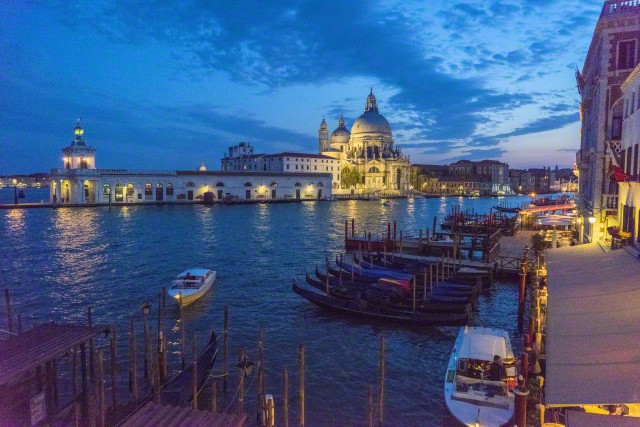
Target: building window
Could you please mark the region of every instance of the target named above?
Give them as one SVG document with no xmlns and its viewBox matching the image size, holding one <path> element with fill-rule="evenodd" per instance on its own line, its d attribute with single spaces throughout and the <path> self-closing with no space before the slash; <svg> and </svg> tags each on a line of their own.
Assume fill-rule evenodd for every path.
<svg viewBox="0 0 640 427">
<path fill-rule="evenodd" d="M 170 183 L 168 183 L 166 189 L 166 195 L 169 196 L 173 196 L 174 194 L 174 188 L 172 184 Z"/>
<path fill-rule="evenodd" d="M 289 169 L 289 165 L 286 165 L 286 169 Z"/>
<path fill-rule="evenodd" d="M 636 50 L 636 44 L 635 40 L 621 41 L 618 46 L 618 69 L 629 69 L 634 68 L 635 64 Z"/>
<path fill-rule="evenodd" d="M 614 113 L 612 119 L 611 138 L 614 139 L 621 139 L 622 129 L 622 112 L 618 112 L 620 113 Z"/>
<path fill-rule="evenodd" d="M 123 186 L 120 184 L 116 184 L 115 189 L 115 201 L 118 202 L 122 202 L 123 200 Z"/>
<path fill-rule="evenodd" d="M 298 170 L 298 166 L 296 163 L 295 168 L 297 170 Z"/>
<path fill-rule="evenodd" d="M 147 183 L 145 186 L 145 196 L 151 196 L 152 194 L 152 187 L 150 183 Z M 128 193 L 128 190 L 127 191 Z"/>
<path fill-rule="evenodd" d="M 634 157 L 633 168 L 630 174 L 635 176 L 636 175 L 639 173 L 640 173 L 638 170 L 638 153 L 639 145 L 637 144 L 635 144 L 634 149 Z"/>
<path fill-rule="evenodd" d="M 110 185 L 105 183 L 103 186 L 103 195 L 107 196 L 111 194 L 111 190 Z"/>
<path fill-rule="evenodd" d="M 317 170 L 317 166 L 314 166 L 314 170 Z"/>
</svg>

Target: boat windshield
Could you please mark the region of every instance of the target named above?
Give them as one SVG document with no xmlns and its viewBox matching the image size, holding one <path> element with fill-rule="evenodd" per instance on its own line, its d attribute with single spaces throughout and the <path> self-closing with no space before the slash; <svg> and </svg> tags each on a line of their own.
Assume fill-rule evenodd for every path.
<svg viewBox="0 0 640 427">
<path fill-rule="evenodd" d="M 174 280 L 171 287 L 175 289 L 191 289 L 198 288 L 202 285 L 203 281 L 203 277 L 194 277 L 189 279 L 183 278 L 179 278 L 178 280 Z"/>
<path fill-rule="evenodd" d="M 457 376 L 455 383 L 455 392 L 480 392 L 486 396 L 507 396 L 508 394 L 507 388 L 505 383 L 501 381 L 497 381 L 481 380 L 459 376 Z"/>
</svg>

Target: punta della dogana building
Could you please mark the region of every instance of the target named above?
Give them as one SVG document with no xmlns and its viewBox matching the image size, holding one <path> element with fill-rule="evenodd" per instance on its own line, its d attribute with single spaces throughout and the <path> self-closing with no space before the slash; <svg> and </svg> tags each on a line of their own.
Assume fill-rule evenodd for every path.
<svg viewBox="0 0 640 427">
<path fill-rule="evenodd" d="M 75 137 L 68 146 L 62 148 L 63 168 L 51 169 L 50 202 L 55 204 L 91 205 L 110 204 L 179 203 L 196 203 L 200 201 L 218 202 L 243 200 L 248 201 L 272 201 L 326 199 L 331 198 L 332 177 L 331 173 L 296 173 L 208 171 L 203 164 L 198 170 L 189 171 L 179 170 L 146 170 L 100 169 L 96 168 L 96 149 L 88 144 L 83 137 L 84 131 L 79 120 L 74 130 Z"/>
</svg>

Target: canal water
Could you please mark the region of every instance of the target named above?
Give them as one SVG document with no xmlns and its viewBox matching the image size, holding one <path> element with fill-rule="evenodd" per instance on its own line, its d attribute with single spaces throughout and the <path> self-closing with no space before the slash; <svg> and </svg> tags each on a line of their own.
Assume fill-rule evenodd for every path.
<svg viewBox="0 0 640 427">
<path fill-rule="evenodd" d="M 275 396 L 277 418 L 282 407 L 282 372 L 286 366 L 290 373 L 290 422 L 297 420 L 297 347 L 303 342 L 306 347 L 306 419 L 309 426 L 366 426 L 368 385 L 377 385 L 379 336 L 384 335 L 387 346 L 385 396 L 385 419 L 393 426 L 444 426 L 457 425 L 444 406 L 443 383 L 447 361 L 458 329 L 454 327 L 407 328 L 354 319 L 323 311 L 291 292 L 292 281 L 304 282 L 304 275 L 343 250 L 344 219 L 356 218 L 356 232 L 371 231 L 374 239 L 385 234 L 387 221 L 396 221 L 405 234 L 417 235 L 420 228 L 432 227 L 433 217 L 443 218 L 456 205 L 483 213 L 503 200 L 515 205 L 527 200 L 526 196 L 506 199 L 451 197 L 447 198 L 374 201 L 307 202 L 288 204 L 233 206 L 148 206 L 72 209 L 68 208 L 0 210 L 0 286 L 10 288 L 15 312 L 21 312 L 25 326 L 49 320 L 85 322 L 87 305 L 93 306 L 94 323 L 116 324 L 120 338 L 121 375 L 126 377 L 126 333 L 131 315 L 140 319 L 140 306 L 148 299 L 156 310 L 158 292 L 186 267 L 204 266 L 218 271 L 216 289 L 185 310 L 187 336 L 198 330 L 198 347 L 205 345 L 208 329 L 222 330 L 224 305 L 230 306 L 230 358 L 235 359 L 240 345 L 246 348 L 250 357 L 255 358 L 258 328 L 265 327 L 265 361 L 267 391 Z M 516 332 L 517 290 L 514 283 L 497 283 L 480 298 L 475 323 L 509 330 L 516 352 L 522 348 L 521 336 Z M 177 312 L 169 310 L 171 370 L 176 370 L 179 356 Z M 47 200 L 47 190 L 26 190 L 26 196 L 32 201 Z M 245 397 L 245 408 L 253 415 L 257 383 Z M 1 189 L 0 203 L 12 203 L 14 189 Z M 7 328 L 3 305 L 0 328 Z"/>
</svg>

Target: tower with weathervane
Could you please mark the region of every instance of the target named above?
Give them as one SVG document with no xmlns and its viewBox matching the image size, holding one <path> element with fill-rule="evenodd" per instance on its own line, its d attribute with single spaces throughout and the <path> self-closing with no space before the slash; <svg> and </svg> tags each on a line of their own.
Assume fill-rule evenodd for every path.
<svg viewBox="0 0 640 427">
<path fill-rule="evenodd" d="M 95 162 L 95 148 L 89 146 L 83 138 L 84 130 L 80 124 L 79 118 L 73 132 L 75 137 L 68 146 L 62 148 L 63 159 L 63 168 L 52 171 L 51 192 L 51 200 L 55 203 L 95 203 L 95 190 L 98 177 L 98 173 Z"/>
</svg>

